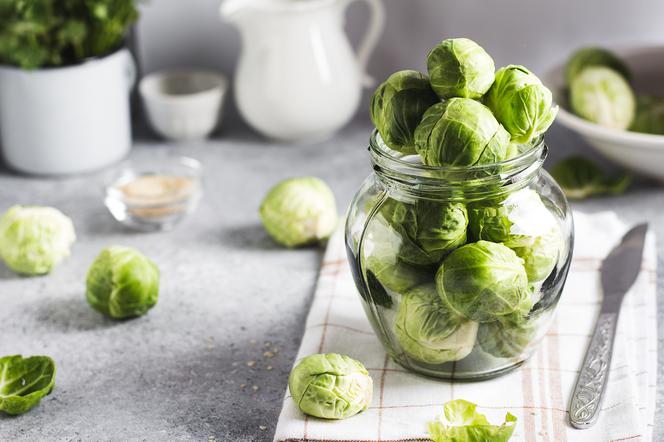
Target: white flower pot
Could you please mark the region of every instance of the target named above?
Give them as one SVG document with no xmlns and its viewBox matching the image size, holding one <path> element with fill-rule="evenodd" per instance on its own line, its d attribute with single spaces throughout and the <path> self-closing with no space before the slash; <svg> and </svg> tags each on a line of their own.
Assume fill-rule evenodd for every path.
<svg viewBox="0 0 664 442">
<path fill-rule="evenodd" d="M 130 91 L 136 77 L 134 61 L 127 49 L 121 49 L 104 57 L 91 59 L 77 65 L 39 69 L 31 71 L 9 66 L 0 66 L 0 142 L 5 160 L 9 166 L 19 171 L 34 174 L 70 174 L 96 170 L 116 162 L 127 154 L 131 146 Z"/>
</svg>

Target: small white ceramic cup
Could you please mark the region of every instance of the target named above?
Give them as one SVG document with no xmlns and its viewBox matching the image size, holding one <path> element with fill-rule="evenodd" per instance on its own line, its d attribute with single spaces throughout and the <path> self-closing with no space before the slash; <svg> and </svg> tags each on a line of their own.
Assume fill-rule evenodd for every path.
<svg viewBox="0 0 664 442">
<path fill-rule="evenodd" d="M 210 71 L 196 70 L 174 70 L 153 73 L 143 77 L 140 82 L 139 89 L 149 121 L 156 132 L 168 139 L 179 142 L 203 139 L 211 133 L 220 121 L 223 102 L 227 90 L 228 80 L 222 74 Z"/>
</svg>

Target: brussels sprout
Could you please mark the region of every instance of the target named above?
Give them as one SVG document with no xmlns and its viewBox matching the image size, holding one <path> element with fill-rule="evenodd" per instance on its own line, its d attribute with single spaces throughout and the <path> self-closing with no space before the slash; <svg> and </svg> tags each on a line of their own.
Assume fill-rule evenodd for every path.
<svg viewBox="0 0 664 442">
<path fill-rule="evenodd" d="M 39 404 L 40 400 L 52 391 L 55 381 L 56 367 L 54 361 L 48 356 L 33 356 L 24 358 L 20 355 L 0 357 L 0 411 L 13 415 L 23 414 Z"/>
<path fill-rule="evenodd" d="M 426 200 L 419 200 L 413 204 L 409 204 L 393 199 L 387 199 L 379 210 L 380 214 L 401 237 L 402 241 L 399 251 L 399 258 L 403 261 L 415 265 L 426 265 L 438 264 L 445 255 L 466 242 L 467 212 L 465 206 L 460 203 L 443 203 Z"/>
<path fill-rule="evenodd" d="M 549 89 L 542 84 L 538 77 L 523 66 L 511 65 L 497 70 L 494 82 L 487 94 L 484 102 L 493 113 L 497 119 L 511 135 L 512 140 L 519 143 L 528 143 L 545 132 L 553 122 L 558 110 L 558 106 L 552 107 L 552 95 Z"/>
<path fill-rule="evenodd" d="M 366 231 L 362 253 L 364 257 L 363 263 L 369 284 L 373 284 L 375 279 L 386 289 L 398 293 L 402 293 L 411 288 L 430 278 L 431 271 L 414 266 L 403 261 L 400 254 L 403 249 L 404 240 L 409 241 L 402 230 L 396 230 L 394 225 L 381 216 L 376 216 L 369 224 Z M 416 248 L 410 243 L 408 247 L 412 251 L 414 257 Z M 421 251 L 422 259 L 425 259 L 424 251 Z M 385 307 L 391 306 L 391 301 Z"/>
<path fill-rule="evenodd" d="M 518 256 L 524 260 L 524 266 L 530 283 L 538 282 L 546 279 L 556 265 L 563 243 L 559 227 L 555 218 L 542 202 L 538 194 L 533 189 L 522 189 L 511 194 L 501 202 L 478 203 L 469 207 L 469 229 L 471 237 L 475 240 L 484 240 L 501 243 L 515 251 Z"/>
<path fill-rule="evenodd" d="M 487 92 L 494 80 L 494 72 L 495 68 L 493 59 L 487 54 L 483 48 L 473 41 L 465 38 L 445 39 L 431 50 L 427 58 L 427 66 L 432 88 L 440 98 L 463 97 L 475 99 L 479 98 Z"/>
<path fill-rule="evenodd" d="M 505 417 L 505 422 L 501 425 L 491 425 L 484 414 L 477 413 L 475 404 L 461 399 L 448 401 L 444 406 L 444 415 L 437 420 L 428 424 L 429 435 L 433 442 L 507 442 L 511 437 L 516 425 L 517 418 L 508 412 Z"/>
<path fill-rule="evenodd" d="M 402 296 L 395 322 L 395 333 L 398 340 L 405 352 L 415 359 L 432 364 L 436 364 L 463 359 L 470 354 L 473 349 L 477 335 L 478 324 L 455 314 L 442 301 L 437 293 L 435 284 L 429 283 L 414 288 Z"/>
<path fill-rule="evenodd" d="M 563 244 L 560 228 L 557 225 L 544 235 L 534 237 L 530 244 L 512 248 L 519 257 L 523 259 L 528 281 L 532 283 L 543 281 L 549 276 L 557 264 Z"/>
<path fill-rule="evenodd" d="M 430 106 L 439 101 L 432 89 L 426 76 L 416 71 L 410 70 L 404 70 L 393 74 L 377 88 L 372 97 L 370 109 L 371 119 L 386 144 L 391 148 L 406 154 L 415 154 L 414 132 L 424 113 Z"/>
<path fill-rule="evenodd" d="M 534 337 L 536 328 L 533 320 L 520 316 L 508 316 L 506 318 L 480 325 L 478 333 L 478 342 L 482 350 L 497 358 L 514 358 L 520 356 Z"/>
<path fill-rule="evenodd" d="M 415 132 L 416 146 L 424 164 L 432 166 L 467 166 L 496 163 L 505 159 L 510 141 L 510 135 L 498 122 L 488 108 L 477 101 L 466 98 L 453 98 L 445 102 L 436 104 L 426 111 Z"/>
<path fill-rule="evenodd" d="M 338 215 L 335 198 L 329 187 L 320 179 L 313 177 L 303 177 L 283 180 L 270 190 L 263 200 L 260 206 L 260 216 L 265 229 L 275 241 L 288 247 L 294 247 L 314 243 L 328 239 L 334 231 L 338 222 Z"/>
<path fill-rule="evenodd" d="M 503 316 L 519 313 L 524 314 L 528 312 L 532 305 L 528 288 L 528 281 L 522 260 L 509 248 L 501 244 L 485 241 L 479 241 L 459 247 L 446 258 L 436 274 L 436 284 L 439 295 L 456 313 L 478 322 L 488 322 Z"/>
<path fill-rule="evenodd" d="M 71 220 L 55 208 L 36 206 L 17 206 L 10 208 L 0 219 L 0 255 L 8 267 L 19 274 L 30 275 L 38 275 L 50 273 L 63 259 L 69 256 L 71 246 L 76 239 L 73 225 Z"/>
<path fill-rule="evenodd" d="M 654 134 L 660 135 L 664 135 L 664 100 L 656 97 L 648 96 L 637 96 L 637 102 L 636 113 L 629 130 L 631 131 Z"/>
<path fill-rule="evenodd" d="M 570 102 L 572 110 L 579 116 L 589 121 L 608 127 L 619 129 L 625 129 L 629 127 L 634 117 L 636 104 L 634 94 L 629 84 L 622 76 L 612 69 L 604 67 L 588 67 L 575 77 L 570 86 Z"/>
<path fill-rule="evenodd" d="M 629 81 L 631 75 L 629 69 L 624 62 L 611 52 L 601 48 L 591 47 L 587 47 L 578 50 L 571 56 L 566 65 L 565 70 L 565 75 L 568 86 L 584 69 L 594 66 L 598 66 L 610 68 L 616 71 Z"/>
<path fill-rule="evenodd" d="M 573 199 L 582 199 L 597 195 L 610 194 L 619 194 L 624 193 L 631 183 L 631 176 L 627 174 L 613 177 L 607 177 L 600 167 L 590 160 L 581 156 L 571 156 L 561 161 L 555 165 L 551 171 L 551 174 L 561 187 L 568 198 Z"/>
<path fill-rule="evenodd" d="M 373 382 L 368 372 L 362 363 L 344 355 L 330 353 L 328 354 L 316 354 L 305 357 L 295 366 L 289 377 L 289 389 L 293 400 L 303 413 L 320 418 L 331 419 L 342 419 L 350 417 L 368 408 L 371 402 L 373 390 Z"/>
<path fill-rule="evenodd" d="M 502 243 L 511 248 L 530 245 L 535 238 L 544 235 L 557 226 L 556 219 L 543 203 L 537 192 L 529 188 L 525 188 L 510 194 L 501 201 L 487 201 L 470 205 L 468 209 L 470 237 L 474 240 L 483 240 Z"/>
<path fill-rule="evenodd" d="M 107 316 L 118 319 L 142 316 L 156 304 L 158 297 L 160 275 L 157 266 L 149 259 L 133 248 L 120 246 L 113 246 L 105 249 L 98 255 L 88 270 L 86 283 L 87 287 L 86 296 L 89 303 L 94 309 Z"/>
</svg>

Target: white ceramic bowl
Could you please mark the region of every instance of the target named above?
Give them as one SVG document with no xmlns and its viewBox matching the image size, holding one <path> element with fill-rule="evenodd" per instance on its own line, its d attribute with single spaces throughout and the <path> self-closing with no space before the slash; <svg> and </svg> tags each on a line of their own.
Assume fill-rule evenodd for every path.
<svg viewBox="0 0 664 442">
<path fill-rule="evenodd" d="M 611 160 L 629 169 L 664 181 L 664 135 L 655 135 L 621 130 L 604 127 L 576 116 L 569 109 L 566 96 L 564 74 L 564 63 L 552 69 L 544 76 L 543 81 L 553 92 L 555 101 L 561 106 L 557 120 L 563 126 L 577 133 L 592 147 Z M 609 48 L 618 55 L 628 64 L 633 76 L 633 85 L 637 93 L 644 93 L 664 97 L 664 47 L 642 46 L 618 49 Z"/>
<path fill-rule="evenodd" d="M 187 141 L 205 138 L 214 130 L 221 118 L 222 107 L 228 84 L 227 78 L 218 73 L 210 71 L 175 70 L 158 72 L 147 75 L 140 81 L 139 90 L 150 122 L 155 131 L 164 137 L 176 141 Z"/>
</svg>

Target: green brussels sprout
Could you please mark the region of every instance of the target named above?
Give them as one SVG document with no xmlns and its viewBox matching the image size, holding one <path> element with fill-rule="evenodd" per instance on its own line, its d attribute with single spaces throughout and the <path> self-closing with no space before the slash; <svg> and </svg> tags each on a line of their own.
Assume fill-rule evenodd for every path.
<svg viewBox="0 0 664 442">
<path fill-rule="evenodd" d="M 65 258 L 69 256 L 71 246 L 76 240 L 73 224 L 71 220 L 55 208 L 36 206 L 17 206 L 10 208 L 0 219 L 0 255 L 8 267 L 16 273 L 27 275 L 40 275 L 49 273 Z"/>
<path fill-rule="evenodd" d="M 421 157 L 424 164 L 431 166 L 469 166 L 495 163 L 505 160 L 510 142 L 510 135 L 499 123 L 488 108 L 482 104 L 474 100 L 466 98 L 453 98 L 442 103 L 435 104 L 426 111 L 415 132 L 416 148 Z"/>
<path fill-rule="evenodd" d="M 487 54 L 485 50 L 472 40 L 464 38 L 443 40 L 429 52 L 427 59 L 427 66 L 432 88 L 440 98 L 462 97 L 474 99 L 482 97 L 489 89 L 494 80 L 494 74 L 495 68 L 493 59 Z"/>
<path fill-rule="evenodd" d="M 438 97 L 433 91 L 426 76 L 416 71 L 410 70 L 404 70 L 393 74 L 377 88 L 372 97 L 370 108 L 371 119 L 386 144 L 391 148 L 406 154 L 415 154 L 414 132 L 424 113 L 430 106 L 439 101 Z"/>
<path fill-rule="evenodd" d="M 448 306 L 443 303 L 436 290 L 435 284 L 429 283 L 413 288 L 402 296 L 395 322 L 395 334 L 404 351 L 413 358 L 426 363 L 435 364 L 460 360 L 469 355 L 473 349 L 477 335 L 478 324 L 462 317 L 451 311 Z"/>
<path fill-rule="evenodd" d="M 543 281 L 549 276 L 557 264 L 563 244 L 560 228 L 557 225 L 548 232 L 540 236 L 535 236 L 530 244 L 512 248 L 519 257 L 523 259 L 528 281 L 532 283 Z"/>
<path fill-rule="evenodd" d="M 563 244 L 560 229 L 555 218 L 543 203 L 540 197 L 534 190 L 526 188 L 512 193 L 506 198 L 500 202 L 493 202 L 473 204 L 469 209 L 469 229 L 471 237 L 476 240 L 484 240 L 501 243 L 515 251 L 517 255 L 524 260 L 524 267 L 530 283 L 535 283 L 547 278 L 557 263 Z"/>
<path fill-rule="evenodd" d="M 493 425 L 487 420 L 486 416 L 476 411 L 476 404 L 460 399 L 447 402 L 444 406 L 444 415 L 432 422 L 428 422 L 429 437 L 434 442 L 507 442 L 511 437 L 516 426 L 517 418 L 510 413 L 506 414 L 504 423 L 500 425 Z"/>
<path fill-rule="evenodd" d="M 521 355 L 533 339 L 536 331 L 534 321 L 521 316 L 510 316 L 492 322 L 480 324 L 478 334 L 478 342 L 483 351 L 499 358 L 514 358 Z"/>
<path fill-rule="evenodd" d="M 613 69 L 629 81 L 631 76 L 629 69 L 625 63 L 614 54 L 607 50 L 601 48 L 591 47 L 587 47 L 578 50 L 571 56 L 566 65 L 565 70 L 565 76 L 568 86 L 584 70 L 588 67 L 597 66 L 605 67 Z"/>
<path fill-rule="evenodd" d="M 259 212 L 264 227 L 273 239 L 277 242 L 288 247 L 293 247 L 315 243 L 328 239 L 334 231 L 338 223 L 338 215 L 335 198 L 331 190 L 321 179 L 313 177 L 303 177 L 283 180 L 271 189 L 261 203 Z"/>
<path fill-rule="evenodd" d="M 342 419 L 350 417 L 368 408 L 371 402 L 373 391 L 373 382 L 368 372 L 362 363 L 348 356 L 332 353 L 327 354 L 316 354 L 305 357 L 295 366 L 289 377 L 289 389 L 293 400 L 303 413 L 320 418 L 331 419 Z"/>
<path fill-rule="evenodd" d="M 401 237 L 402 241 L 399 251 L 399 259 L 409 264 L 426 266 L 439 263 L 445 255 L 466 242 L 466 230 L 468 222 L 466 207 L 460 203 L 442 203 L 434 201 L 422 200 L 409 204 L 390 198 L 385 201 L 379 210 L 380 214 Z"/>
<path fill-rule="evenodd" d="M 570 105 L 575 114 L 587 120 L 603 126 L 619 129 L 627 129 L 631 124 L 635 114 L 636 101 L 632 90 L 628 82 L 617 72 L 607 67 L 588 67 L 575 77 L 570 86 Z"/>
<path fill-rule="evenodd" d="M 86 296 L 91 307 L 103 314 L 112 318 L 119 319 L 142 316 L 155 305 L 158 299 L 160 273 L 156 265 L 149 259 L 133 248 L 120 246 L 112 246 L 103 250 L 92 263 L 88 271 L 86 282 L 87 287 Z"/>
<path fill-rule="evenodd" d="M 558 225 L 552 213 L 545 206 L 537 192 L 529 188 L 524 188 L 510 194 L 502 200 L 491 200 L 472 204 L 468 207 L 469 225 L 469 232 L 472 239 L 503 243 L 510 248 L 530 245 L 535 238 L 545 234 Z"/>
<path fill-rule="evenodd" d="M 528 143 L 545 132 L 553 122 L 558 110 L 558 106 L 552 106 L 552 95 L 549 89 L 542 84 L 538 77 L 523 66 L 512 65 L 499 69 L 496 73 L 495 80 L 485 98 L 484 102 L 498 120 L 511 135 L 512 140 L 518 143 Z"/>
<path fill-rule="evenodd" d="M 22 414 L 37 406 L 42 398 L 50 394 L 54 387 L 55 381 L 56 367 L 54 362 L 49 356 L 33 356 L 25 358 L 19 355 L 0 357 L 0 411 L 12 415 Z"/>
<path fill-rule="evenodd" d="M 661 98 L 650 96 L 638 96 L 635 116 L 629 129 L 630 131 L 661 135 L 664 135 L 664 102 Z"/>
<path fill-rule="evenodd" d="M 631 183 L 631 176 L 627 174 L 620 175 L 612 177 L 608 177 L 599 166 L 592 161 L 582 156 L 570 156 L 556 164 L 551 171 L 551 174 L 561 187 L 568 198 L 573 199 L 584 199 L 593 196 L 609 194 L 621 194 L 625 192 Z"/>
<path fill-rule="evenodd" d="M 378 281 L 384 288 L 396 293 L 402 293 L 430 278 L 431 271 L 412 265 L 399 258 L 405 241 L 409 241 L 402 230 L 395 229 L 394 225 L 380 215 L 374 217 L 367 227 L 363 244 L 363 266 L 365 270 L 368 284 L 376 286 L 374 279 Z M 412 243 L 407 246 L 413 254 L 417 253 L 415 247 Z M 425 253 L 421 250 L 422 260 L 425 260 Z M 391 301 L 385 303 L 387 307 L 391 306 Z M 371 292 L 374 297 L 377 293 Z"/>
<path fill-rule="evenodd" d="M 513 250 L 501 244 L 485 241 L 479 241 L 461 247 L 452 252 L 443 262 L 436 275 L 436 284 L 439 295 L 456 313 L 477 322 L 490 322 L 500 317 L 518 313 L 526 314 L 532 306 L 527 276 L 523 264 L 523 260 L 517 256 Z"/>
</svg>

